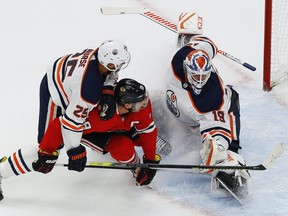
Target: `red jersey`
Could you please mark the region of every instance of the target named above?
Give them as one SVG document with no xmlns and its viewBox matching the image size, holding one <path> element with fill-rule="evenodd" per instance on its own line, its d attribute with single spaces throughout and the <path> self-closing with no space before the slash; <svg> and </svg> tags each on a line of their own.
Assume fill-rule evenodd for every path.
<svg viewBox="0 0 288 216">
<path fill-rule="evenodd" d="M 151 101 L 149 101 L 148 106 L 138 112 L 130 112 L 120 116 L 117 112 L 110 120 L 101 120 L 99 115 L 97 109 L 92 110 L 89 114 L 89 116 L 86 121 L 84 125 L 84 130 L 83 134 L 88 134 L 94 132 L 100 133 L 105 132 L 111 132 L 119 130 L 124 130 L 128 131 L 134 126 L 139 134 L 139 138 L 133 141 L 134 145 L 142 147 L 143 151 L 147 160 L 154 160 L 156 152 L 156 145 L 157 129 L 155 125 L 153 116 L 152 111 Z"/>
<path fill-rule="evenodd" d="M 152 113 L 152 108 L 151 101 L 149 101 L 148 106 L 138 112 L 130 112 L 123 115 L 115 114 L 114 117 L 108 120 L 101 120 L 99 115 L 97 109 L 93 109 L 89 114 L 89 116 L 84 124 L 84 129 L 83 134 L 87 134 L 95 132 L 100 133 L 107 132 L 111 132 L 119 130 L 124 130 L 129 131 L 133 126 L 136 128 L 139 135 L 139 138 L 133 141 L 134 145 L 142 147 L 143 151 L 147 160 L 154 160 L 156 152 L 156 145 L 157 129 L 155 125 L 154 120 Z M 63 143 L 63 139 L 61 131 L 61 125 L 58 117 L 50 123 L 48 128 L 41 142 L 39 147 L 49 153 L 51 153 L 57 149 Z"/>
</svg>

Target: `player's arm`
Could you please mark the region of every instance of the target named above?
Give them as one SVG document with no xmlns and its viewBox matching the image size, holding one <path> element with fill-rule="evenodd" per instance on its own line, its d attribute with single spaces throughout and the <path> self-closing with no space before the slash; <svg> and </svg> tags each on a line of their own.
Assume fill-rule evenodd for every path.
<svg viewBox="0 0 288 216">
<path fill-rule="evenodd" d="M 135 145 L 140 146 L 142 147 L 145 157 L 150 160 L 153 160 L 155 156 L 156 152 L 156 148 L 157 130 L 152 113 L 152 108 L 151 101 L 149 101 L 148 106 L 144 109 L 138 112 L 133 114 L 137 117 L 135 117 L 135 122 L 134 127 L 136 131 L 137 135 L 137 139 L 134 140 Z"/>
<path fill-rule="evenodd" d="M 138 114 L 141 120 L 135 126 L 136 129 L 139 136 L 134 142 L 135 145 L 143 147 L 142 148 L 144 153 L 143 158 L 143 163 L 146 163 L 159 164 L 161 160 L 161 156 L 157 154 L 156 153 L 156 147 L 157 129 L 156 125 L 155 125 L 153 117 L 152 112 L 151 102 L 149 102 L 148 106 L 144 109 L 139 112 Z M 137 185 L 147 185 L 151 183 L 156 174 L 157 169 L 141 168 L 138 172 L 136 177 Z"/>
<path fill-rule="evenodd" d="M 115 115 L 116 111 L 116 102 L 114 96 L 114 88 L 116 85 L 118 78 L 118 72 L 113 72 L 107 76 L 105 81 L 104 84 L 101 95 L 100 100 L 97 107 L 99 115 L 101 120 L 108 120 L 112 118 Z"/>
<path fill-rule="evenodd" d="M 60 118 L 61 128 L 63 140 L 64 145 L 67 151 L 67 154 L 69 158 L 68 165 L 68 169 L 78 171 L 80 172 L 84 170 L 87 159 L 86 155 L 86 151 L 85 147 L 80 144 L 81 138 L 83 133 L 84 125 L 83 125 L 92 107 L 88 105 L 82 101 L 78 99 L 79 100 L 75 100 L 70 102 L 69 106 L 68 106 L 64 115 Z"/>
</svg>

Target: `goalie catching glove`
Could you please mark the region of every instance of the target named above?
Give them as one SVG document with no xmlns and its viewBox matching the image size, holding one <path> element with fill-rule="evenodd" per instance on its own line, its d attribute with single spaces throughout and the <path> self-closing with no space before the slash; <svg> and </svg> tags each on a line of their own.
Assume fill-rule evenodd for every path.
<svg viewBox="0 0 288 216">
<path fill-rule="evenodd" d="M 157 170 L 156 169 L 144 168 L 137 168 L 136 173 L 135 171 L 136 184 L 139 186 L 147 185 L 151 183 L 153 179 L 156 174 Z M 159 164 L 161 160 L 161 156 L 157 154 L 155 156 L 155 160 L 147 160 L 144 155 L 143 158 L 143 163 L 146 164 Z"/>
</svg>

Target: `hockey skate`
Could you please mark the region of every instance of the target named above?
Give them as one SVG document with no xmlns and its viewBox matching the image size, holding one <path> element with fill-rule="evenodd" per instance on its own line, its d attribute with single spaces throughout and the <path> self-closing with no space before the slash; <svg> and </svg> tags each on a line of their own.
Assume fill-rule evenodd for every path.
<svg viewBox="0 0 288 216">
<path fill-rule="evenodd" d="M 0 201 L 4 198 L 2 188 L 2 177 L 0 172 Z M 7 158 L 6 156 L 0 159 L 0 163 L 4 162 Z"/>
<path fill-rule="evenodd" d="M 166 156 L 170 154 L 172 150 L 172 148 L 171 144 L 159 136 L 157 136 L 156 147 L 156 151 L 158 154 Z"/>
<path fill-rule="evenodd" d="M 250 176 L 248 172 L 246 170 L 246 175 L 249 175 L 244 177 L 238 174 L 237 175 L 237 171 L 231 174 L 229 174 L 225 172 L 219 171 L 216 175 L 212 176 L 211 187 L 211 191 L 213 196 L 222 197 L 233 197 L 242 205 L 244 204 L 243 200 L 251 193 L 251 181 Z"/>
<path fill-rule="evenodd" d="M 219 171 L 215 177 L 216 182 L 220 182 L 219 187 L 222 188 L 227 189 L 222 185 L 224 184 L 238 197 L 241 199 L 242 199 L 248 196 L 249 192 L 248 181 L 250 180 L 245 178 L 240 175 L 236 176 L 236 172 L 230 174 L 223 172 Z M 248 171 L 247 174 L 249 175 Z"/>
</svg>

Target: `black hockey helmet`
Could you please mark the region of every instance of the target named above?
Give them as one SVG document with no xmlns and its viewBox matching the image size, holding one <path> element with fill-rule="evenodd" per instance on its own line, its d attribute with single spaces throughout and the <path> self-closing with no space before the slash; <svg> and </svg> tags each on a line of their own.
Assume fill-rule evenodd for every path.
<svg viewBox="0 0 288 216">
<path fill-rule="evenodd" d="M 115 90 L 115 97 L 116 101 L 118 104 L 123 106 L 126 103 L 135 103 L 143 101 L 146 97 L 147 99 L 147 94 L 146 89 L 144 85 L 132 79 L 126 78 L 125 79 L 121 79 L 117 84 Z"/>
</svg>

